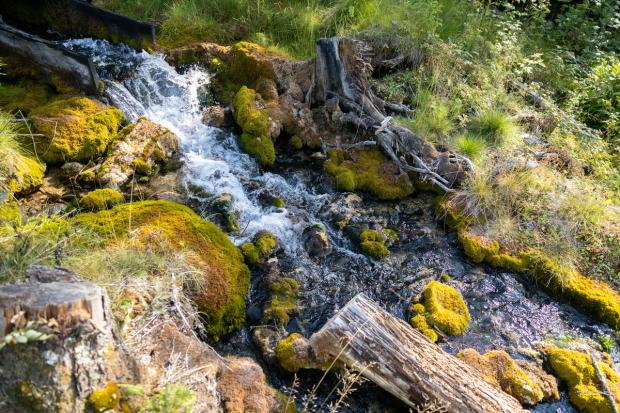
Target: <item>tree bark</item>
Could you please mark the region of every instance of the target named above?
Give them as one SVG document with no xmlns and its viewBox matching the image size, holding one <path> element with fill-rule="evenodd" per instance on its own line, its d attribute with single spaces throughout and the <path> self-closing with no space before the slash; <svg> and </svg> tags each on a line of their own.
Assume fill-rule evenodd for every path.
<svg viewBox="0 0 620 413">
<path fill-rule="evenodd" d="M 432 402 L 438 406 L 443 406 L 448 412 L 469 413 L 512 413 L 525 411 L 516 399 L 488 383 L 480 372 L 452 355 L 446 353 L 438 346 L 404 322 L 385 311 L 363 294 L 358 294 L 317 332 L 310 339 L 311 346 L 320 360 L 338 359 L 348 366 L 361 372 L 364 376 L 412 407 L 423 402 Z"/>
</svg>

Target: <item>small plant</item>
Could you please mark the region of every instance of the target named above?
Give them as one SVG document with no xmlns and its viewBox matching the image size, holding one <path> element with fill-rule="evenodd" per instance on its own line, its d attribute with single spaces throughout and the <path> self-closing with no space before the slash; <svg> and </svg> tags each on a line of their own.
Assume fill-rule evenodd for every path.
<svg viewBox="0 0 620 413">
<path fill-rule="evenodd" d="M 47 322 L 29 321 L 28 322 L 25 327 L 16 329 L 4 336 L 4 337 L 0 343 L 0 350 L 8 345 L 25 344 L 32 342 L 42 342 L 47 340 L 53 336 L 49 334 L 36 330 L 42 326 L 47 326 Z"/>
<path fill-rule="evenodd" d="M 191 413 L 196 402 L 196 394 L 185 387 L 175 384 L 167 384 L 164 388 L 160 390 L 148 400 L 141 413 Z"/>
<path fill-rule="evenodd" d="M 476 162 L 480 160 L 484 154 L 487 148 L 487 145 L 484 139 L 472 134 L 464 134 L 457 137 L 454 143 L 454 148 L 458 153 L 462 154 L 467 157 L 474 162 Z"/>
<path fill-rule="evenodd" d="M 518 133 L 518 128 L 508 116 L 508 115 L 501 111 L 494 109 L 480 109 L 474 121 L 473 119 L 472 129 L 491 144 L 495 146 L 504 146 L 514 140 Z"/>
</svg>

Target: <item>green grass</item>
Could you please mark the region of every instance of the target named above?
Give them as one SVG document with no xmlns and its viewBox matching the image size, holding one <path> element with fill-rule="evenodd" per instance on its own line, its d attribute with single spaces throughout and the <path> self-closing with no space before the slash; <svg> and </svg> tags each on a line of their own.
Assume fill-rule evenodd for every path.
<svg viewBox="0 0 620 413">
<path fill-rule="evenodd" d="M 519 132 L 518 128 L 505 112 L 494 109 L 480 109 L 473 120 L 471 127 L 473 131 L 486 140 L 489 144 L 500 147 L 514 142 Z"/>
<path fill-rule="evenodd" d="M 482 138 L 476 135 L 472 134 L 463 134 L 458 136 L 457 136 L 453 143 L 453 147 L 456 152 L 463 155 L 467 157 L 474 162 L 477 162 L 481 160 L 488 148 L 486 141 Z"/>
</svg>

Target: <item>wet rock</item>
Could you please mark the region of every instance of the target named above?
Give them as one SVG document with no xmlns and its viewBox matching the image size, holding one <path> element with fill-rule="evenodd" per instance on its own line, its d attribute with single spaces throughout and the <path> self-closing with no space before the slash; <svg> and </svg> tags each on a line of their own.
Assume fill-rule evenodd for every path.
<svg viewBox="0 0 620 413">
<path fill-rule="evenodd" d="M 264 360 L 271 365 L 277 365 L 277 359 L 275 349 L 278 342 L 282 337 L 282 333 L 278 332 L 275 328 L 262 326 L 258 326 L 253 330 L 252 339 L 259 349 Z"/>
<path fill-rule="evenodd" d="M 358 210 L 362 202 L 362 199 L 359 195 L 350 193 L 339 197 L 332 202 L 326 203 L 319 213 L 327 220 L 334 223 L 342 229 L 351 221 L 358 212 Z"/>
<path fill-rule="evenodd" d="M 225 193 L 219 196 L 212 201 L 211 206 L 215 212 L 221 215 L 224 226 L 227 230 L 231 232 L 235 232 L 239 231 L 239 212 L 234 209 L 234 200 L 231 194 Z"/>
<path fill-rule="evenodd" d="M 169 170 L 171 166 L 176 167 L 174 160 L 179 150 L 179 142 L 176 135 L 164 127 L 152 122 L 145 118 L 140 118 L 135 125 L 131 125 L 120 131 L 121 139 L 112 149 L 110 155 L 97 169 L 96 174 L 97 181 L 106 186 L 114 188 L 124 185 L 134 175 L 148 179 L 149 176 L 153 175 L 161 168 Z"/>
<path fill-rule="evenodd" d="M 234 126 L 234 120 L 230 108 L 217 105 L 211 106 L 205 108 L 202 115 L 202 121 L 204 125 L 220 128 L 228 128 Z"/>
<path fill-rule="evenodd" d="M 275 353 L 280 366 L 286 371 L 294 373 L 301 369 L 308 369 L 317 368 L 317 362 L 311 345 L 308 339 L 297 333 L 293 333 L 286 338 L 279 341 L 275 349 Z"/>
<path fill-rule="evenodd" d="M 74 179 L 85 169 L 85 165 L 81 163 L 77 162 L 65 162 L 60 169 L 60 175 L 67 179 Z"/>
<path fill-rule="evenodd" d="M 162 175 L 157 175 L 153 177 L 145 184 L 139 186 L 139 190 L 145 197 L 149 199 L 166 200 L 179 203 L 183 203 L 187 198 L 181 182 L 181 174 L 177 171 L 173 171 Z"/>
<path fill-rule="evenodd" d="M 327 233 L 322 225 L 314 225 L 304 229 L 302 236 L 305 249 L 306 249 L 311 256 L 317 257 L 321 257 L 331 253 L 332 247 Z"/>
</svg>

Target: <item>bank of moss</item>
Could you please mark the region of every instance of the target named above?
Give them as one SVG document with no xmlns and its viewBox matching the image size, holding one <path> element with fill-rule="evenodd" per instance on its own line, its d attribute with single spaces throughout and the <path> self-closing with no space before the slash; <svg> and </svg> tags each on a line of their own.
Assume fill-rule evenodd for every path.
<svg viewBox="0 0 620 413">
<path fill-rule="evenodd" d="M 67 161 L 87 161 L 102 155 L 110 143 L 116 140 L 117 134 L 124 119 L 123 114 L 117 109 L 90 98 L 79 96 L 61 97 L 53 100 L 45 105 L 32 110 L 30 114 L 34 128 L 45 136 L 36 145 L 37 154 L 46 162 L 55 164 Z"/>
<path fill-rule="evenodd" d="M 18 150 L 11 154 L 12 159 L 3 159 L 0 163 L 4 164 L 0 169 L 7 168 L 7 192 L 17 194 L 27 194 L 32 192 L 42 185 L 46 169 L 46 165 L 27 153 L 25 150 Z"/>
<path fill-rule="evenodd" d="M 419 303 L 414 303 L 411 308 L 412 315 L 410 322 L 413 326 L 417 328 L 430 339 L 435 342 L 440 338 L 433 329 L 433 327 L 448 335 L 455 336 L 463 335 L 466 331 L 471 320 L 467 306 L 461 295 L 457 290 L 450 286 L 436 281 L 432 281 L 425 288 L 422 294 L 422 301 Z"/>
<path fill-rule="evenodd" d="M 102 189 L 98 189 L 90 192 L 83 196 L 80 201 L 80 206 L 88 210 L 95 211 L 105 210 L 123 202 L 124 198 L 123 194 L 116 190 L 107 188 Z"/>
<path fill-rule="evenodd" d="M 550 366 L 556 375 L 568 386 L 570 402 L 584 413 L 612 413 L 612 407 L 608 399 L 602 394 L 603 390 L 589 355 L 581 352 L 565 349 L 551 348 L 546 350 Z M 617 405 L 620 405 L 620 376 L 608 363 L 598 361 L 597 366 L 605 377 Z"/>
<path fill-rule="evenodd" d="M 342 191 L 362 191 L 367 192 L 382 200 L 390 200 L 403 198 L 412 194 L 415 190 L 408 177 L 400 174 L 393 162 L 389 161 L 379 149 L 363 149 L 346 152 L 339 150 L 330 151 L 324 166 L 325 170 L 334 180 L 338 189 Z"/>
<path fill-rule="evenodd" d="M 207 330 L 211 337 L 216 340 L 240 327 L 245 322 L 245 297 L 249 288 L 249 271 L 243 260 L 243 256 L 240 251 L 221 230 L 211 223 L 202 219 L 187 207 L 176 203 L 161 200 L 122 204 L 109 210 L 93 213 L 80 214 L 72 220 L 71 224 L 91 233 L 99 234 L 102 239 L 112 239 L 120 237 L 130 237 L 137 246 L 142 245 L 146 248 L 165 248 L 161 253 L 170 254 L 179 251 L 188 252 L 188 263 L 196 270 L 191 273 L 197 274 L 185 282 L 185 289 L 201 313 L 205 315 Z"/>
</svg>

